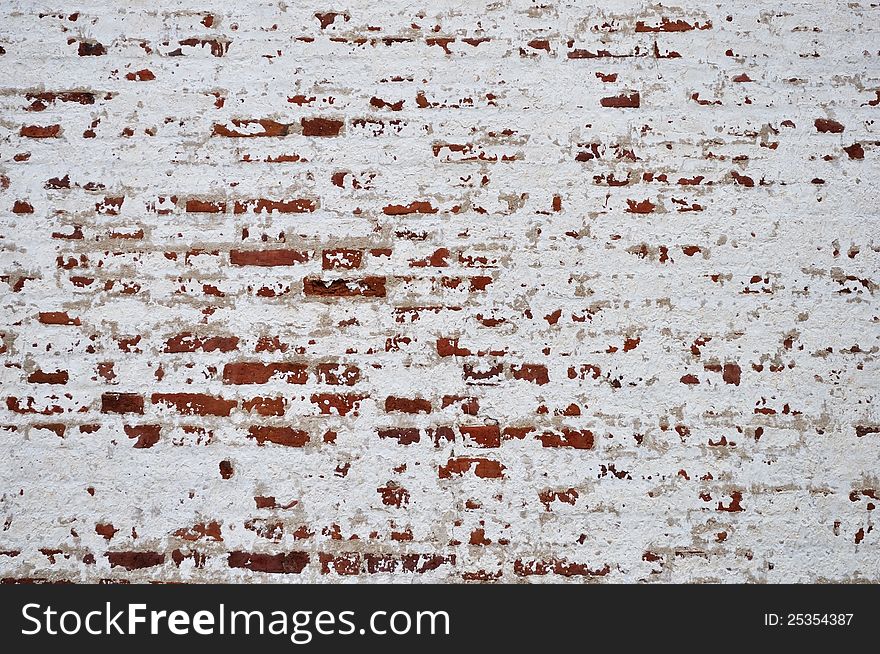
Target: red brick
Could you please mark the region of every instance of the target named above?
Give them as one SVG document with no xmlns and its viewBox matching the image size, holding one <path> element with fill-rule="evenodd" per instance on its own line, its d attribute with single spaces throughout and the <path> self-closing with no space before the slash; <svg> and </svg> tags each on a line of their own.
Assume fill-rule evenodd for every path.
<svg viewBox="0 0 880 654">
<path fill-rule="evenodd" d="M 326 281 L 317 279 L 307 278 L 303 280 L 304 292 L 306 296 L 331 297 L 386 297 L 385 277 L 364 277 L 366 278 L 346 280 L 340 279 Z"/>
<path fill-rule="evenodd" d="M 322 137 L 329 137 L 338 136 L 344 124 L 341 120 L 332 119 L 326 118 L 315 117 L 311 118 L 302 118 L 301 121 L 302 132 L 303 136 Z"/>
<path fill-rule="evenodd" d="M 259 426 L 251 426 L 249 429 L 249 437 L 254 439 L 261 445 L 268 443 L 292 447 L 302 447 L 309 442 L 309 435 L 306 431 L 289 427 Z"/>
<path fill-rule="evenodd" d="M 254 553 L 239 551 L 232 551 L 228 557 L 227 564 L 229 568 L 242 568 L 257 572 L 271 573 L 298 574 L 302 572 L 310 562 L 310 557 L 308 553 L 299 551 L 275 554 Z"/>
<path fill-rule="evenodd" d="M 250 251 L 234 250 L 230 251 L 230 261 L 233 265 L 240 266 L 259 266 L 263 267 L 284 266 L 290 266 L 308 261 L 309 258 L 308 253 L 295 250 L 284 249 L 282 250 L 268 250 Z"/>
<path fill-rule="evenodd" d="M 308 380 L 308 365 L 297 363 L 272 363 L 250 362 L 227 363 L 223 370 L 223 379 L 226 384 L 265 384 L 274 378 L 289 384 L 305 384 Z"/>
<path fill-rule="evenodd" d="M 163 404 L 174 407 L 179 413 L 190 415 L 200 415 L 229 416 L 230 412 L 238 403 L 234 400 L 229 400 L 205 394 L 193 393 L 154 393 L 151 397 L 152 404 Z"/>
<path fill-rule="evenodd" d="M 105 413 L 117 413 L 124 414 L 129 413 L 144 414 L 144 400 L 142 396 L 136 393 L 123 393 L 109 392 L 102 395 L 101 407 L 101 411 Z"/>
</svg>

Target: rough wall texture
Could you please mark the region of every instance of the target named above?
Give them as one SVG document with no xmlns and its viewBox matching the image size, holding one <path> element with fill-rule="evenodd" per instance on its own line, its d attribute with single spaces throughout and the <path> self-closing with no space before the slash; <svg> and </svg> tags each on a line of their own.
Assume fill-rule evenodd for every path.
<svg viewBox="0 0 880 654">
<path fill-rule="evenodd" d="M 877 178 L 880 153 L 880 9 L 869 3 L 788 2 L 647 4 L 627 2 L 383 2 L 1 1 L 0 6 L 0 266 L 2 302 L 0 437 L 0 576 L 6 580 L 255 581 L 880 581 L 880 532 L 874 524 L 880 489 Z"/>
</svg>

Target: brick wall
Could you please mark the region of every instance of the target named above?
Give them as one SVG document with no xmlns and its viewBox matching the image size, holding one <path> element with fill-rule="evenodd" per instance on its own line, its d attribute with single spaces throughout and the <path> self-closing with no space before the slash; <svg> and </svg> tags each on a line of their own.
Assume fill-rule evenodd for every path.
<svg viewBox="0 0 880 654">
<path fill-rule="evenodd" d="M 874 526 L 880 488 L 877 193 L 880 106 L 879 9 L 860 2 L 651 3 L 410 2 L 55 1 L 4 0 L 0 6 L 0 358 L 0 577 L 10 580 L 253 581 L 591 581 L 624 582 L 880 580 L 880 532 Z"/>
</svg>

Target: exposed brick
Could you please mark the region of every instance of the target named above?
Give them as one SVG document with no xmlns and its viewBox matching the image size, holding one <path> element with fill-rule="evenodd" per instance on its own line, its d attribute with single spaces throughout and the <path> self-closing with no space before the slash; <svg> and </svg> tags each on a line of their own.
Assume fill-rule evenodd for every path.
<svg viewBox="0 0 880 654">
<path fill-rule="evenodd" d="M 144 414 L 144 399 L 140 394 L 134 393 L 123 393 L 109 392 L 103 394 L 101 400 L 101 411 L 105 413 L 118 413 L 122 414 L 129 413 Z"/>
<path fill-rule="evenodd" d="M 142 69 L 140 70 L 131 72 L 126 74 L 126 79 L 130 81 L 151 81 L 156 79 L 154 73 L 148 69 Z"/>
<path fill-rule="evenodd" d="M 623 108 L 636 108 L 640 107 L 640 94 L 636 91 L 635 93 L 625 94 L 601 98 L 600 103 L 602 107 Z"/>
<path fill-rule="evenodd" d="M 348 394 L 321 393 L 311 394 L 311 402 L 317 406 L 321 414 L 328 415 L 337 414 L 341 416 L 345 416 L 351 412 L 356 414 L 360 401 L 364 399 L 364 395 Z"/>
<path fill-rule="evenodd" d="M 844 125 L 837 121 L 829 119 L 816 119 L 814 123 L 816 130 L 821 133 L 842 133 L 845 129 Z"/>
<path fill-rule="evenodd" d="M 279 397 L 257 397 L 249 399 L 242 400 L 242 409 L 256 414 L 262 416 L 280 416 L 284 414 L 285 410 L 285 403 L 283 398 Z"/>
<path fill-rule="evenodd" d="M 361 378 L 361 374 L 360 370 L 357 366 L 350 364 L 326 363 L 322 363 L 317 366 L 316 371 L 318 379 L 321 383 L 332 385 L 354 386 Z"/>
<path fill-rule="evenodd" d="M 259 266 L 264 267 L 285 266 L 289 266 L 304 262 L 308 260 L 308 254 L 300 251 L 283 249 L 285 250 L 271 250 L 249 251 L 234 250 L 230 251 L 230 261 L 233 265 L 242 266 Z"/>
<path fill-rule="evenodd" d="M 877 330 L 878 260 L 877 9 L 868 3 L 648 3 L 436 3 L 426 8 L 390 0 L 377 10 L 364 3 L 207 3 L 182 0 L 175 6 L 89 2 L 87 9 L 27 11 L 29 2 L 0 3 L 0 101 L 2 105 L 0 419 L 6 521 L 0 530 L 0 580 L 159 583 L 273 582 L 510 583 L 880 582 L 877 566 Z"/>
<path fill-rule="evenodd" d="M 512 366 L 511 371 L 514 379 L 530 381 L 538 385 L 543 385 L 549 383 L 549 374 L 545 365 L 541 364 L 523 364 L 518 366 Z"/>
<path fill-rule="evenodd" d="M 302 134 L 305 136 L 324 137 L 329 137 L 338 136 L 343 126 L 343 121 L 334 119 L 314 117 L 312 118 L 305 118 L 301 119 Z"/>
<path fill-rule="evenodd" d="M 495 425 L 482 425 L 480 426 L 462 426 L 460 429 L 461 433 L 469 439 L 475 444 L 481 447 L 494 448 L 500 447 L 501 441 L 501 432 L 499 426 Z"/>
<path fill-rule="evenodd" d="M 343 248 L 332 249 L 324 250 L 322 254 L 322 270 L 329 270 L 341 269 L 345 270 L 360 268 L 363 258 L 363 250 Z"/>
<path fill-rule="evenodd" d="M 305 384 L 308 379 L 308 369 L 305 364 L 293 363 L 236 362 L 224 365 L 223 378 L 226 383 L 233 384 L 265 384 L 274 378 L 290 384 Z"/>
<path fill-rule="evenodd" d="M 408 445 L 420 442 L 421 438 L 421 434 L 419 428 L 407 427 L 403 428 L 395 428 L 379 429 L 377 432 L 380 439 L 394 439 L 401 445 Z"/>
<path fill-rule="evenodd" d="M 229 416 L 231 411 L 237 404 L 235 400 L 229 400 L 205 394 L 193 393 L 154 393 L 151 397 L 152 404 L 162 404 L 173 407 L 180 413 L 191 415 L 200 415 Z"/>
<path fill-rule="evenodd" d="M 294 552 L 274 554 L 252 553 L 240 551 L 234 551 L 229 554 L 227 563 L 230 568 L 242 568 L 257 572 L 271 573 L 300 574 L 310 562 L 310 558 L 308 552 Z"/>
<path fill-rule="evenodd" d="M 301 447 L 309 442 L 309 435 L 306 431 L 289 427 L 257 426 L 253 426 L 249 428 L 249 436 L 254 439 L 260 444 L 271 443 L 292 447 Z"/>
<path fill-rule="evenodd" d="M 227 124 L 215 123 L 213 127 L 213 134 L 216 136 L 237 138 L 264 137 L 275 137 L 284 136 L 289 133 L 290 125 L 288 124 L 280 123 L 270 119 L 233 119 Z"/>
<path fill-rule="evenodd" d="M 95 41 L 80 41 L 78 45 L 78 56 L 99 56 L 106 55 L 107 51 L 104 45 Z"/>
<path fill-rule="evenodd" d="M 166 340 L 165 345 L 164 352 L 169 353 L 190 353 L 199 351 L 206 352 L 212 352 L 217 351 L 226 353 L 237 350 L 239 338 L 234 336 L 217 336 L 203 337 L 195 335 L 191 333 L 181 333 Z"/>
<path fill-rule="evenodd" d="M 494 479 L 503 477 L 503 473 L 504 467 L 499 462 L 489 459 L 473 457 L 459 457 L 449 459 L 446 464 L 439 467 L 439 475 L 440 479 L 450 478 L 454 475 L 461 475 L 473 469 L 476 476 L 481 478 Z"/>
<path fill-rule="evenodd" d="M 308 296 L 341 297 L 354 297 L 358 296 L 369 297 L 384 297 L 386 293 L 386 279 L 382 277 L 365 277 L 367 278 L 345 280 L 341 279 L 329 280 L 324 280 L 309 278 L 303 280 L 304 293 Z"/>
<path fill-rule="evenodd" d="M 136 449 L 142 449 L 149 448 L 158 443 L 161 433 L 161 425 L 147 425 L 133 426 L 125 425 L 124 430 L 128 437 L 135 440 L 133 447 Z"/>
<path fill-rule="evenodd" d="M 217 201 L 192 198 L 187 200 L 185 204 L 185 211 L 189 213 L 225 213 L 227 205 L 225 201 Z"/>
<path fill-rule="evenodd" d="M 20 136 L 30 138 L 38 139 L 58 137 L 61 133 L 61 126 L 57 124 L 43 126 L 35 125 L 22 126 L 20 129 Z"/>
<path fill-rule="evenodd" d="M 163 564 L 165 560 L 165 556 L 163 553 L 146 551 L 116 551 L 114 552 L 107 552 L 106 556 L 112 568 L 119 566 L 124 568 L 128 571 L 159 566 Z"/>
<path fill-rule="evenodd" d="M 237 214 L 248 213 L 256 213 L 256 214 L 277 212 L 283 214 L 307 213 L 315 211 L 316 207 L 316 203 L 311 199 L 299 198 L 301 199 L 283 200 L 277 200 L 261 199 L 236 201 L 233 206 L 233 213 Z"/>
<path fill-rule="evenodd" d="M 60 370 L 49 372 L 45 372 L 41 370 L 36 370 L 27 377 L 27 382 L 37 384 L 53 384 L 64 385 L 68 383 L 69 377 L 68 371 Z"/>
<path fill-rule="evenodd" d="M 592 449 L 594 442 L 593 432 L 586 430 L 579 430 L 563 429 L 559 431 L 546 432 L 537 437 L 544 447 L 557 448 Z"/>
<path fill-rule="evenodd" d="M 399 412 L 415 414 L 420 413 L 431 413 L 432 408 L 430 400 L 418 398 L 405 398 L 390 396 L 385 399 L 384 407 L 386 412 Z"/>
</svg>

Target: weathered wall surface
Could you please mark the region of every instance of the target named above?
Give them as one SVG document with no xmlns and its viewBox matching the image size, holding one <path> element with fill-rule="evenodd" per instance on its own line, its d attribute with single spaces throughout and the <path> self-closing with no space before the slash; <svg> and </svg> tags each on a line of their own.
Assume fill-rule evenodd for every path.
<svg viewBox="0 0 880 654">
<path fill-rule="evenodd" d="M 0 439 L 0 576 L 6 580 L 619 582 L 880 580 L 880 532 L 874 525 L 880 490 L 877 161 L 880 156 L 880 12 L 870 3 L 687 3 L 437 2 L 1 1 L 0 6 L 0 291 L 2 295 Z"/>
</svg>

